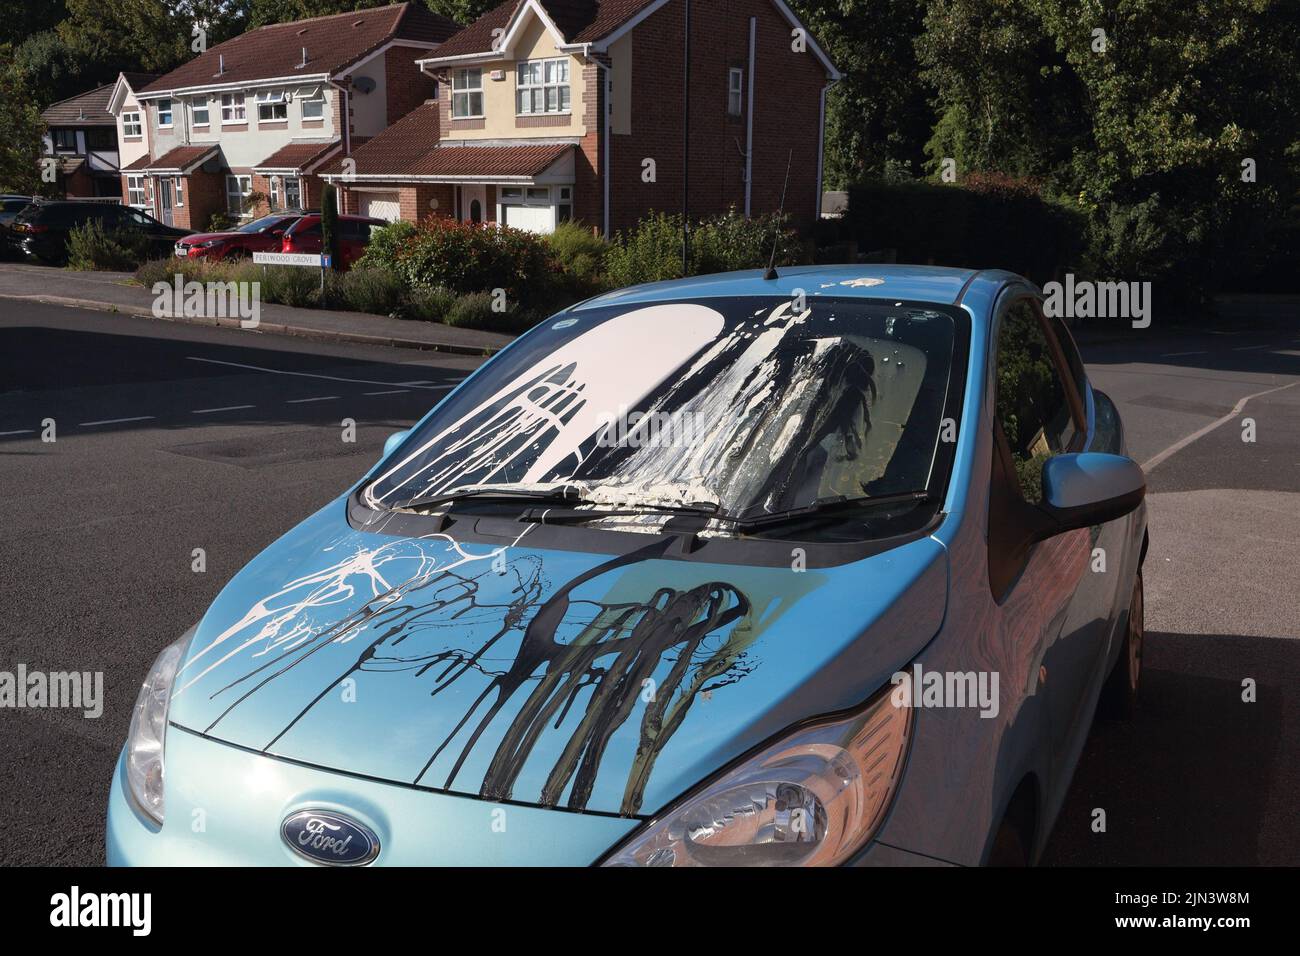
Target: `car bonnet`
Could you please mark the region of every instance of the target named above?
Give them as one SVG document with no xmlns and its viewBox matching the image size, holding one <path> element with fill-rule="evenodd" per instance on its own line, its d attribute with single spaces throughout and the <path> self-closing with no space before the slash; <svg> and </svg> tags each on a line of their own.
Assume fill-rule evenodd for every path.
<svg viewBox="0 0 1300 956">
<path fill-rule="evenodd" d="M 200 622 L 175 682 L 169 720 L 177 726 L 265 754 L 386 781 L 485 798 L 623 815 L 650 814 L 745 751 L 802 719 L 860 704 L 914 657 L 941 626 L 946 604 L 946 552 L 926 536 L 848 565 L 826 568 L 761 567 L 670 558 L 668 537 L 647 534 L 644 548 L 617 555 L 529 547 L 528 524 L 510 547 L 463 543 L 446 533 L 402 538 L 354 530 L 338 500 L 254 558 L 225 588 Z"/>
</svg>

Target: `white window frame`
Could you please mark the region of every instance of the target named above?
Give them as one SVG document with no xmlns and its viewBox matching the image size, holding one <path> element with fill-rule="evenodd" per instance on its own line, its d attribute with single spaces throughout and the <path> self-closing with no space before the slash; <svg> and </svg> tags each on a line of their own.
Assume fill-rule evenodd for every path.
<svg viewBox="0 0 1300 956">
<path fill-rule="evenodd" d="M 184 177 L 178 176 L 173 178 L 174 194 L 174 206 L 180 208 L 184 206 L 184 196 L 183 192 L 184 184 Z"/>
<path fill-rule="evenodd" d="M 474 119 L 485 118 L 484 108 L 483 70 L 479 68 L 464 68 L 453 71 L 452 119 Z M 476 93 L 479 98 L 479 112 L 472 112 L 473 97 Z M 477 74 L 476 86 L 468 85 L 472 74 Z M 465 85 L 461 86 L 462 80 Z"/>
<path fill-rule="evenodd" d="M 516 67 L 516 86 L 515 103 L 517 116 L 566 115 L 571 113 L 571 67 L 568 57 L 518 61 Z M 540 109 L 535 108 L 537 101 L 542 105 Z M 552 105 L 552 93 L 554 93 L 554 105 Z"/>
<path fill-rule="evenodd" d="M 280 188 L 280 177 L 271 175 L 268 179 L 269 209 L 273 212 L 279 208 Z"/>
<path fill-rule="evenodd" d="M 302 203 L 303 189 L 300 177 L 292 176 L 287 176 L 283 178 L 283 186 L 282 190 L 286 209 L 291 208 L 303 208 Z M 288 186 L 291 181 L 296 184 L 296 192 L 298 196 L 297 203 L 292 207 L 288 205 Z"/>
<path fill-rule="evenodd" d="M 739 67 L 731 67 L 728 73 L 728 114 L 733 117 L 741 117 L 744 112 L 744 69 Z"/>
<path fill-rule="evenodd" d="M 560 207 L 568 205 L 572 216 L 573 185 L 563 185 L 554 187 L 529 185 L 498 187 L 496 221 L 503 224 L 507 223 L 506 208 L 513 206 L 549 209 L 551 213 L 550 232 L 554 231 L 563 220 L 560 219 Z M 543 197 L 534 193 L 546 193 Z"/>
<path fill-rule="evenodd" d="M 245 201 L 252 192 L 251 175 L 243 174 L 228 174 L 225 178 L 226 206 L 228 214 L 238 217 L 244 217 L 250 213 L 244 209 Z M 238 196 L 239 200 L 237 206 L 232 206 L 231 199 Z M 237 191 L 232 191 L 232 182 Z"/>
<path fill-rule="evenodd" d="M 123 128 L 123 137 L 136 138 L 143 136 L 143 127 L 141 121 L 141 115 L 139 110 L 134 110 L 130 111 L 126 111 L 122 114 Z"/>
<path fill-rule="evenodd" d="M 210 104 L 206 96 L 192 97 L 190 101 L 191 122 L 194 127 L 210 127 Z M 201 112 L 202 114 L 202 120 L 198 119 Z"/>
<path fill-rule="evenodd" d="M 258 124 L 288 121 L 288 104 L 283 90 L 264 90 L 256 94 L 255 99 L 257 106 Z M 272 116 L 265 116 L 262 111 L 268 108 L 272 110 Z M 277 109 L 284 115 L 274 115 Z"/>
<path fill-rule="evenodd" d="M 133 207 L 142 208 L 147 205 L 145 195 L 144 180 L 145 178 L 143 174 L 127 174 L 128 205 Z"/>
<path fill-rule="evenodd" d="M 241 125 L 247 123 L 247 118 L 245 97 L 243 93 L 226 93 L 221 96 L 220 102 L 221 116 L 221 125 Z"/>
<path fill-rule="evenodd" d="M 174 107 L 173 100 L 169 98 L 158 99 L 158 127 L 161 129 L 168 129 L 173 127 L 174 123 L 173 111 Z M 164 115 L 166 118 L 164 122 Z"/>
<path fill-rule="evenodd" d="M 301 100 L 301 115 L 302 119 L 307 121 L 324 120 L 325 116 L 325 97 L 323 92 L 319 91 L 314 95 Z M 319 112 L 316 116 L 308 113 L 308 106 L 318 108 Z"/>
</svg>

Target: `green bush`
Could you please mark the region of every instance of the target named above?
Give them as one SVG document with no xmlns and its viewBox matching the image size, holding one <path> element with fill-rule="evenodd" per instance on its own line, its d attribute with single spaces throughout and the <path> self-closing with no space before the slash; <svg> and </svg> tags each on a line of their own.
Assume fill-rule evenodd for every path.
<svg viewBox="0 0 1300 956">
<path fill-rule="evenodd" d="M 538 235 L 507 227 L 462 223 L 442 217 L 434 217 L 419 224 L 408 238 L 401 242 L 396 255 L 396 270 L 410 287 L 442 287 L 463 294 L 504 289 L 508 300 L 515 304 L 547 301 L 553 293 L 555 267 L 546 244 Z"/>
<path fill-rule="evenodd" d="M 406 296 L 403 311 L 407 317 L 421 321 L 442 322 L 455 304 L 458 298 L 455 293 L 440 287 L 421 287 L 410 290 Z"/>
<path fill-rule="evenodd" d="M 289 266 L 253 266 L 262 274 L 252 277 L 261 282 L 261 297 L 263 302 L 299 307 L 318 306 L 320 296 L 320 272 L 315 269 Z"/>
<path fill-rule="evenodd" d="M 767 267 L 775 241 L 777 265 L 789 265 L 803 261 L 803 249 L 797 233 L 789 227 L 788 220 L 771 215 L 747 219 L 733 212 L 700 221 L 692 225 L 690 274 L 696 275 Z M 605 257 L 605 279 L 614 288 L 648 282 L 682 278 L 682 216 L 659 213 L 643 219 L 631 230 L 616 237 Z"/>
<path fill-rule="evenodd" d="M 400 278 L 388 271 L 380 268 L 355 267 L 346 273 L 327 275 L 326 300 L 330 306 L 348 310 L 390 316 L 400 308 L 405 290 Z"/>
<path fill-rule="evenodd" d="M 610 244 L 584 224 L 576 222 L 566 222 L 560 224 L 545 240 L 556 262 L 567 272 L 579 279 L 588 281 L 598 279 L 601 274 L 605 255 Z"/>
<path fill-rule="evenodd" d="M 448 326 L 495 331 L 507 328 L 510 324 L 510 312 L 497 312 L 493 310 L 494 296 L 490 293 L 478 292 L 460 296 L 451 306 L 445 315 L 443 320 Z"/>
<path fill-rule="evenodd" d="M 136 269 L 148 258 L 149 242 L 143 232 L 128 229 L 111 231 L 105 230 L 101 222 L 92 219 L 70 231 L 68 241 L 68 264 L 70 268 L 85 271 L 131 271 Z"/>
<path fill-rule="evenodd" d="M 400 252 L 416 231 L 415 225 L 403 220 L 398 220 L 373 231 L 365 253 L 355 266 L 362 268 L 382 268 L 399 275 L 398 261 Z"/>
</svg>

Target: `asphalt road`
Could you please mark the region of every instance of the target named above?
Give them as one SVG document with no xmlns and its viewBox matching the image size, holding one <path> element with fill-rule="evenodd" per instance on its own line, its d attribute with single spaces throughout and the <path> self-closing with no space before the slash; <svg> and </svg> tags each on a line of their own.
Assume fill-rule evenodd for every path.
<svg viewBox="0 0 1300 956">
<path fill-rule="evenodd" d="M 0 541 L 1 668 L 104 671 L 104 715 L 94 720 L 58 710 L 0 710 L 0 863 L 93 864 L 102 861 L 102 822 L 109 780 L 140 680 L 158 650 L 196 620 L 226 581 L 264 546 L 347 487 L 378 457 L 385 436 L 412 423 L 478 360 L 357 346 L 339 346 L 0 300 L 0 476 L 7 512 Z M 1171 341 L 1145 337 L 1087 349 L 1093 379 L 1122 407 L 1133 457 L 1148 462 L 1225 415 L 1245 396 L 1295 384 L 1249 400 L 1235 417 L 1160 461 L 1149 475 L 1152 545 L 1147 562 L 1148 647 L 1144 710 L 1133 723 L 1097 723 L 1047 853 L 1048 863 L 1300 863 L 1300 827 L 1293 806 L 1300 779 L 1299 571 L 1292 547 L 1300 538 L 1300 324 L 1259 334 L 1204 334 Z M 1258 681 L 1258 703 L 1242 704 L 1239 685 L 1247 677 Z M 1239 420 L 1254 417 L 1258 441 L 1243 443 Z M 1090 831 L 1095 807 L 1107 809 L 1107 833 Z M 56 442 L 40 441 L 43 419 L 55 420 Z M 356 420 L 356 442 L 342 441 L 344 418 Z M 206 572 L 191 570 L 195 547 L 206 552 Z"/>
</svg>

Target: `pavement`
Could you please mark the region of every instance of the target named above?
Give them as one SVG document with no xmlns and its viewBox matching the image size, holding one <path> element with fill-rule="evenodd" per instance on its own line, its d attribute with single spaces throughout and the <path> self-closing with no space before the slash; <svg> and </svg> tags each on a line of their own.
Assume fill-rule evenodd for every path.
<svg viewBox="0 0 1300 956">
<path fill-rule="evenodd" d="M 262 304 L 258 333 L 289 335 L 320 341 L 344 342 L 482 356 L 494 353 L 511 342 L 513 336 L 428 322 L 411 321 L 373 314 Z M 131 273 L 101 272 L 82 272 L 45 266 L 0 262 L 0 298 L 114 312 L 183 323 L 240 328 L 239 317 L 223 318 L 164 314 L 154 307 L 155 294 L 131 281 Z"/>
<path fill-rule="evenodd" d="M 0 298 L 0 482 L 8 506 L 0 548 L 0 607 L 5 613 L 0 669 L 97 670 L 104 673 L 104 714 L 96 720 L 59 710 L 0 711 L 0 769 L 7 781 L 0 831 L 0 863 L 95 864 L 101 861 L 105 796 L 141 678 L 159 649 L 196 621 L 230 577 L 268 544 L 351 485 L 378 456 L 389 433 L 409 426 L 483 359 L 479 357 L 246 332 Z M 1142 711 L 1133 722 L 1096 722 L 1046 853 L 1049 865 L 1300 863 L 1300 745 L 1300 574 L 1293 544 L 1300 539 L 1300 322 L 1283 317 L 1255 328 L 1233 323 L 1175 336 L 1116 332 L 1084 347 L 1091 377 L 1120 405 L 1132 455 L 1148 465 L 1151 549 L 1146 562 L 1147 648 Z M 1092 810 L 1107 809 L 1108 832 L 1091 832 Z M 58 293 L 78 292 L 76 274 L 59 273 Z M 1256 681 L 1257 702 L 1242 702 L 1242 680 Z M 39 440 L 45 419 L 55 421 L 57 442 Z M 1245 418 L 1254 419 L 1256 442 L 1242 442 Z M 356 442 L 344 442 L 344 419 L 356 421 Z M 203 548 L 206 570 L 193 571 L 195 548 Z"/>
</svg>

